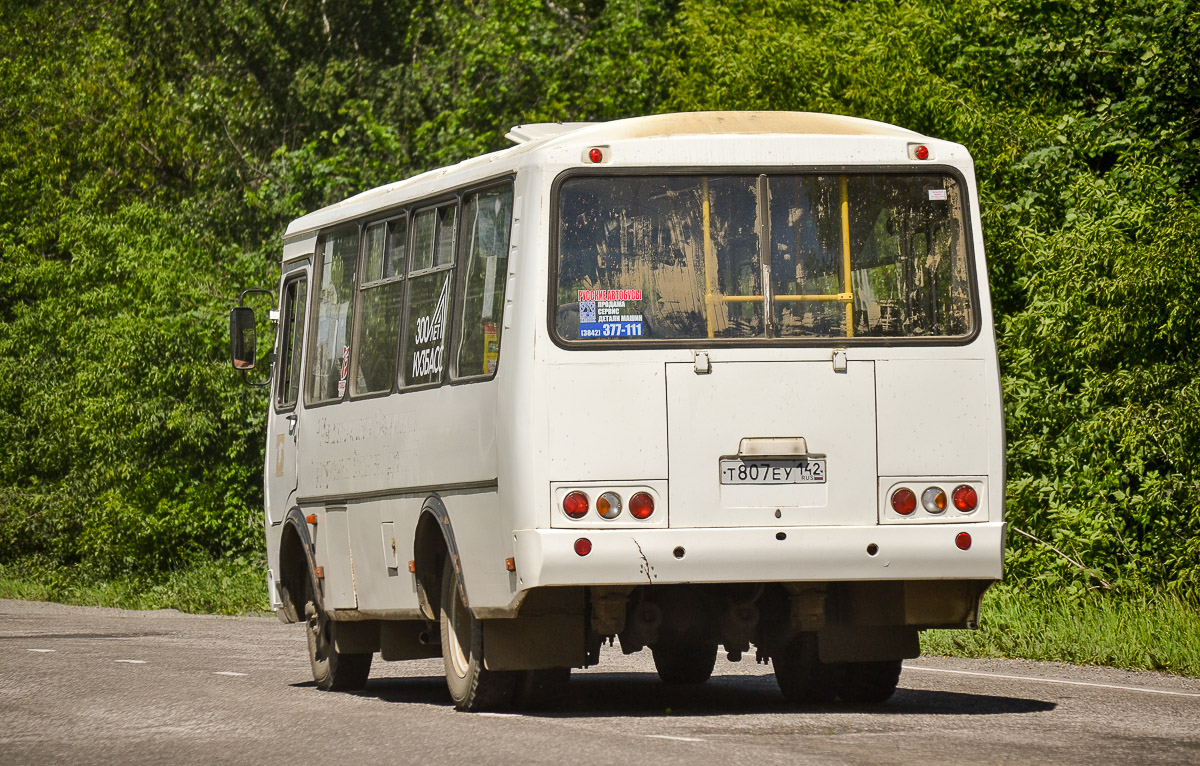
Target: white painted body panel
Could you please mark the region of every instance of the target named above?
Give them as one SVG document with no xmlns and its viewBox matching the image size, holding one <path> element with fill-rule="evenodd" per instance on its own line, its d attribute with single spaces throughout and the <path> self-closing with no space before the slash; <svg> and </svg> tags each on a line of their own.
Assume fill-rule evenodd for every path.
<svg viewBox="0 0 1200 766">
<path fill-rule="evenodd" d="M 634 534 L 627 530 L 604 530 L 589 535 L 594 547 L 588 557 L 578 557 L 571 547 L 578 534 L 568 530 L 526 530 L 517 533 L 517 556 L 528 565 L 518 573 L 522 588 L 581 583 L 613 585 L 692 583 L 907 580 L 997 580 L 1002 574 L 1001 560 L 995 555 L 1004 535 L 1003 523 L 924 526 L 907 528 L 846 526 L 829 527 L 650 530 Z M 957 533 L 966 531 L 974 538 L 969 551 L 959 550 L 954 543 Z M 873 557 L 866 550 L 873 542 L 879 550 Z M 677 548 L 684 549 L 684 558 L 676 558 Z"/>
</svg>

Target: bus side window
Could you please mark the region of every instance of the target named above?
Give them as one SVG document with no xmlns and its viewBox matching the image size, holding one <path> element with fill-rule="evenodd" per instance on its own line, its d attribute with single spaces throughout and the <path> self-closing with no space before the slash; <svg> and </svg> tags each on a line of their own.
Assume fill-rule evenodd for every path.
<svg viewBox="0 0 1200 766">
<path fill-rule="evenodd" d="M 360 282 L 360 293 L 354 354 L 352 395 L 390 391 L 395 376 L 402 317 L 403 281 L 406 264 L 408 219 L 401 217 L 395 220 L 372 223 L 364 230 L 364 255 L 363 272 Z"/>
<path fill-rule="evenodd" d="M 450 314 L 450 301 L 453 283 L 457 203 L 448 203 L 418 211 L 413 218 L 412 264 L 408 281 L 408 314 L 404 344 L 406 361 L 403 385 L 410 387 L 438 384 L 443 380 Z"/>
<path fill-rule="evenodd" d="M 501 314 L 504 306 L 513 194 L 511 184 L 474 193 L 465 198 L 459 262 L 464 266 L 462 309 L 458 329 L 455 377 L 464 378 L 494 375 L 498 366 L 501 328 Z"/>
<path fill-rule="evenodd" d="M 313 332 L 307 364 L 306 402 L 310 404 L 341 399 L 345 393 L 349 370 L 351 308 L 353 304 L 354 283 L 359 251 L 357 226 L 339 230 L 322 236 L 319 245 L 318 267 L 315 282 L 316 300 Z"/>
</svg>

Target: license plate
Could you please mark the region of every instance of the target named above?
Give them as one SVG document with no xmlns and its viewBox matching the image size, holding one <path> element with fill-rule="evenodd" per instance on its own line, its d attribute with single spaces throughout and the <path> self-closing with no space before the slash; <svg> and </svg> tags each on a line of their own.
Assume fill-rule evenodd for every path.
<svg viewBox="0 0 1200 766">
<path fill-rule="evenodd" d="M 720 484 L 778 485 L 797 484 L 818 484 L 826 482 L 826 462 L 825 458 L 760 459 L 720 458 Z"/>
</svg>

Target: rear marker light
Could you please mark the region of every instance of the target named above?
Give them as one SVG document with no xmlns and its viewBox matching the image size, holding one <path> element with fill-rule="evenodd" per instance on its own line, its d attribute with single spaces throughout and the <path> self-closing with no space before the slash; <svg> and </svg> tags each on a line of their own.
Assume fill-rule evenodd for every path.
<svg viewBox="0 0 1200 766">
<path fill-rule="evenodd" d="M 896 513 L 906 516 L 912 513 L 916 507 L 916 497 L 914 493 L 907 488 L 900 488 L 893 493 L 890 500 L 892 508 Z"/>
<path fill-rule="evenodd" d="M 929 155 L 929 150 L 927 146 L 923 145 L 918 145 L 914 151 L 914 156 L 919 160 L 924 160 L 928 159 Z"/>
<path fill-rule="evenodd" d="M 574 491 L 567 494 L 563 500 L 563 509 L 567 516 L 573 519 L 579 519 L 583 517 L 587 514 L 589 507 L 589 501 L 587 495 L 582 492 Z"/>
<path fill-rule="evenodd" d="M 638 492 L 631 497 L 629 503 L 629 511 L 632 516 L 637 519 L 642 520 L 649 518 L 654 512 L 654 501 L 652 496 L 645 492 Z"/>
<path fill-rule="evenodd" d="M 613 519 L 620 515 L 622 508 L 622 502 L 620 496 L 613 492 L 605 492 L 597 499 L 596 506 L 597 513 L 606 519 Z"/>
<path fill-rule="evenodd" d="M 952 501 L 956 509 L 962 512 L 967 513 L 974 511 L 977 506 L 978 501 L 978 497 L 974 488 L 968 485 L 960 485 L 952 492 Z"/>
<path fill-rule="evenodd" d="M 947 498 L 945 493 L 940 487 L 928 487 L 922 494 L 922 506 L 931 514 L 939 514 L 945 511 L 947 504 Z"/>
<path fill-rule="evenodd" d="M 588 156 L 589 160 L 593 163 L 600 163 L 603 159 L 603 153 L 601 149 L 597 148 L 593 148 L 589 150 Z"/>
<path fill-rule="evenodd" d="M 592 550 L 592 542 L 586 538 L 579 538 L 574 543 L 574 551 L 580 556 L 587 556 Z"/>
<path fill-rule="evenodd" d="M 961 532 L 956 535 L 955 542 L 956 546 L 961 550 L 966 551 L 972 546 L 972 539 L 969 533 L 965 532 Z"/>
</svg>

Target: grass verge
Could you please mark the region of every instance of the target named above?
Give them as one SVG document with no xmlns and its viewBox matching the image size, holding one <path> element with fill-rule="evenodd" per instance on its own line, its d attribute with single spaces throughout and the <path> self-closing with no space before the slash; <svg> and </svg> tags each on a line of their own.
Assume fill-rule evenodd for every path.
<svg viewBox="0 0 1200 766">
<path fill-rule="evenodd" d="M 1050 592 L 1032 592 L 1007 584 L 993 588 L 984 596 L 980 631 L 927 631 L 922 634 L 922 654 L 982 658 L 1016 658 L 1157 671 L 1200 677 L 1200 608 L 1179 598 L 1164 594 L 1123 598 L 1095 592 L 1079 599 Z"/>
<path fill-rule="evenodd" d="M 35 561 L 28 561 L 0 564 L 0 598 L 49 601 L 69 604 L 137 609 L 156 609 L 173 608 L 186 613 L 241 614 L 269 611 L 264 568 L 260 563 L 240 559 L 226 560 L 198 559 L 177 570 L 153 575 L 127 575 L 105 580 L 94 577 L 83 567 L 50 567 Z"/>
</svg>

